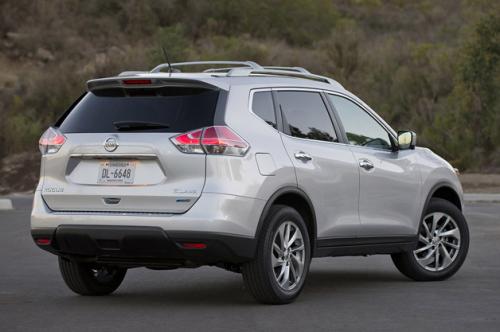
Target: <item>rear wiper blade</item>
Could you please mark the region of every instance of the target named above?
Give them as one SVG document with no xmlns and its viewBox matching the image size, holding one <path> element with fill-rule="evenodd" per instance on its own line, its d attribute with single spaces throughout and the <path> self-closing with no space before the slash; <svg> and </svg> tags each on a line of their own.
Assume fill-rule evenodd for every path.
<svg viewBox="0 0 500 332">
<path fill-rule="evenodd" d="M 112 123 L 114 125 L 116 129 L 124 131 L 129 130 L 154 129 L 162 129 L 171 127 L 167 124 L 163 123 L 152 122 L 138 121 L 117 121 Z"/>
</svg>

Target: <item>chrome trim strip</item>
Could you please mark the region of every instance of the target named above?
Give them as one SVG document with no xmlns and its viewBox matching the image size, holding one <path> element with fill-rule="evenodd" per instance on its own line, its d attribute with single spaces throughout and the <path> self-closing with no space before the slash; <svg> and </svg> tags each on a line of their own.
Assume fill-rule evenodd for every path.
<svg viewBox="0 0 500 332">
<path fill-rule="evenodd" d="M 60 210 L 56 211 L 51 209 L 51 214 L 58 215 L 101 215 L 106 216 L 104 215 L 121 216 L 134 216 L 141 215 L 148 216 L 146 215 L 157 216 L 159 215 L 164 216 L 172 216 L 177 214 L 178 213 L 157 212 L 151 212 L 129 211 L 125 212 L 113 211 L 82 211 L 74 210 L 64 211 Z"/>
<path fill-rule="evenodd" d="M 123 153 L 94 153 L 92 154 L 71 154 L 69 158 L 74 157 L 85 159 L 115 159 L 119 158 L 140 159 L 158 159 L 158 156 L 155 154 L 137 154 L 129 153 L 131 154 Z"/>
</svg>

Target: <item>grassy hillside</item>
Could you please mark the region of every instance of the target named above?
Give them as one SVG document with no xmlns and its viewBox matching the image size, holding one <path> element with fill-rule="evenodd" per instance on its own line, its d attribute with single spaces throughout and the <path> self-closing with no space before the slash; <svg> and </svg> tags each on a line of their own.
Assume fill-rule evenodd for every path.
<svg viewBox="0 0 500 332">
<path fill-rule="evenodd" d="M 303 66 L 314 72 L 333 77 L 368 103 L 396 129 L 413 129 L 419 134 L 419 144 L 430 147 L 464 171 L 500 171 L 500 67 L 500 6 L 498 1 L 445 0 L 441 1 L 365 0 L 287 0 L 251 1 L 218 0 L 212 1 L 102 0 L 3 0 L 0 4 L 0 158 L 25 151 L 36 151 L 36 143 L 41 132 L 81 94 L 87 79 L 115 74 L 124 70 L 146 70 L 163 61 L 159 48 L 165 44 L 173 61 L 227 59 L 253 60 L 262 64 Z"/>
</svg>

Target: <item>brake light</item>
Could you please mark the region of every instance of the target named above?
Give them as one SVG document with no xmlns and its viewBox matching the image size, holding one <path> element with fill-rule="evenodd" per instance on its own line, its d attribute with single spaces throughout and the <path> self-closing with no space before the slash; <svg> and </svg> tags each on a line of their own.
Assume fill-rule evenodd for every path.
<svg viewBox="0 0 500 332">
<path fill-rule="evenodd" d="M 58 129 L 53 127 L 49 127 L 42 135 L 39 141 L 39 148 L 42 154 L 43 155 L 48 154 L 52 154 L 57 153 L 66 140 L 66 138 Z"/>
<path fill-rule="evenodd" d="M 171 138 L 171 140 L 181 152 L 188 153 L 194 153 L 201 154 L 205 153 L 211 155 L 220 155 L 243 156 L 245 155 L 249 148 L 249 144 L 227 126 L 213 126 L 191 131 Z"/>
<path fill-rule="evenodd" d="M 148 85 L 152 83 L 153 82 L 149 79 L 126 79 L 121 82 L 126 85 Z"/>
</svg>

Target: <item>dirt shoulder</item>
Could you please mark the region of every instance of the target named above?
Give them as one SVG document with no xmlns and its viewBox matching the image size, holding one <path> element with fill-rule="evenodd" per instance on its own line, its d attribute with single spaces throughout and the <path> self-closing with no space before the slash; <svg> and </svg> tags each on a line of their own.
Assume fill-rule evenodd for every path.
<svg viewBox="0 0 500 332">
<path fill-rule="evenodd" d="M 470 173 L 460 174 L 460 180 L 463 186 L 464 192 L 471 193 L 500 193 L 500 174 L 486 174 Z"/>
</svg>

